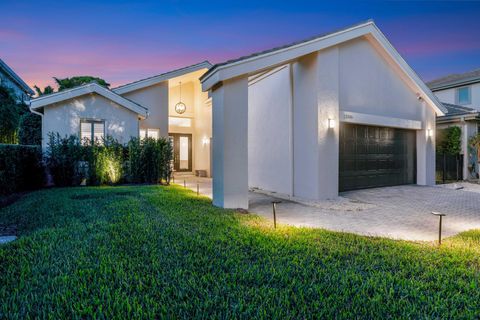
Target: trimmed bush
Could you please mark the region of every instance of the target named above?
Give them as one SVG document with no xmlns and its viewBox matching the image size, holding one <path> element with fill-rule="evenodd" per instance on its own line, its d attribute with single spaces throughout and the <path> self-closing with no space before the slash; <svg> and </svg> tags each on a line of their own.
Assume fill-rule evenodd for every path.
<svg viewBox="0 0 480 320">
<path fill-rule="evenodd" d="M 162 138 L 157 140 L 152 138 L 141 139 L 133 138 L 128 144 L 128 180 L 133 183 L 169 183 L 172 170 L 171 166 L 172 154 L 172 148 L 168 139 Z"/>
<path fill-rule="evenodd" d="M 41 145 L 41 117 L 38 115 L 30 112 L 26 112 L 20 119 L 18 137 L 19 143 L 25 145 Z"/>
<path fill-rule="evenodd" d="M 42 162 L 42 152 L 40 146 L 11 145 L 4 144 L 0 144 L 0 194 L 4 195 L 27 190 L 33 190 L 42 187 L 44 182 L 44 168 Z"/>
<path fill-rule="evenodd" d="M 171 171 L 172 147 L 167 139 L 156 140 L 151 138 L 141 139 L 133 138 L 126 147 L 111 137 L 108 137 L 101 141 L 95 141 L 91 144 L 80 141 L 77 137 L 73 136 L 63 138 L 56 134 L 50 134 L 46 156 L 48 169 L 56 186 L 72 186 L 79 185 L 84 181 L 89 185 L 112 185 L 126 181 L 133 183 L 169 183 Z"/>
<path fill-rule="evenodd" d="M 123 146 L 114 139 L 108 136 L 103 142 L 97 141 L 91 146 L 85 148 L 87 155 L 89 167 L 89 184 L 92 185 L 116 184 L 124 180 L 123 175 L 124 159 L 125 147 Z"/>
<path fill-rule="evenodd" d="M 56 186 L 70 186 L 79 185 L 85 176 L 85 173 L 81 164 L 84 159 L 84 151 L 79 139 L 75 136 L 73 136 L 62 138 L 57 132 L 56 134 L 50 133 L 46 155 L 46 162 L 48 170 L 51 175 Z"/>
<path fill-rule="evenodd" d="M 461 136 L 462 132 L 461 128 L 456 126 L 452 126 L 444 129 L 437 130 L 436 149 L 437 154 L 443 154 L 456 155 L 460 154 L 461 150 Z"/>
</svg>

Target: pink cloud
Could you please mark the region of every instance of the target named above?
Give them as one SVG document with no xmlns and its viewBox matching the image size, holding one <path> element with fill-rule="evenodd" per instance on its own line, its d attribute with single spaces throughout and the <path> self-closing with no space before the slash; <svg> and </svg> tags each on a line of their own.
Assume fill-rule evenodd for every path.
<svg viewBox="0 0 480 320">
<path fill-rule="evenodd" d="M 54 84 L 53 77 L 68 77 L 78 75 L 89 75 L 102 77 L 112 84 L 112 87 L 151 76 L 187 65 L 199 62 L 203 60 L 198 58 L 196 54 L 186 50 L 185 53 L 156 53 L 134 52 L 111 50 L 107 50 L 100 52 L 90 49 L 83 51 L 76 49 L 72 51 L 68 50 L 59 50 L 62 52 L 37 52 L 35 60 L 25 61 L 22 70 L 25 70 L 21 75 L 28 84 L 32 86 L 35 84 L 42 87 Z"/>
<path fill-rule="evenodd" d="M 398 44 L 397 46 L 400 52 L 407 55 L 416 56 L 423 56 L 438 55 L 454 53 L 459 52 L 465 52 L 479 50 L 480 48 L 480 43 L 469 39 L 462 39 L 448 40 L 448 38 L 443 39 L 437 39 L 411 41 L 405 44 Z"/>
<path fill-rule="evenodd" d="M 1 29 L 0 30 L 0 40 L 20 40 L 24 38 L 25 37 L 24 34 L 21 33 L 15 30 Z"/>
</svg>

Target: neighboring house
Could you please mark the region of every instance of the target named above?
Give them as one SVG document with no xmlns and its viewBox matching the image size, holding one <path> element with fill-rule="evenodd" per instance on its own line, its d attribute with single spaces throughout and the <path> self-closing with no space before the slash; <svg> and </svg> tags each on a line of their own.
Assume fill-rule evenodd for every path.
<svg viewBox="0 0 480 320">
<path fill-rule="evenodd" d="M 30 97 L 34 95 L 34 91 L 9 67 L 4 61 L 0 59 L 0 84 L 13 90 L 19 101 L 29 101 Z"/>
<path fill-rule="evenodd" d="M 480 69 L 464 73 L 449 75 L 426 83 L 441 102 L 442 102 L 447 109 L 446 115 L 437 118 L 437 128 L 441 129 L 451 126 L 459 126 L 462 130 L 462 149 L 461 153 L 464 157 L 463 168 L 463 178 L 465 180 L 478 178 L 479 166 L 479 159 L 477 151 L 469 146 L 469 139 L 479 133 L 480 119 Z"/>
<path fill-rule="evenodd" d="M 248 188 L 257 188 L 294 198 L 323 199 L 336 197 L 340 191 L 364 188 L 404 184 L 435 185 L 435 118 L 446 113 L 444 107 L 401 57 L 371 20 L 345 29 L 293 44 L 212 66 L 206 62 L 108 90 L 92 84 L 32 100 L 30 110 L 43 114 L 44 146 L 47 132 L 56 131 L 63 135 L 75 133 L 84 136 L 112 135 L 124 142 L 135 136 L 170 136 L 175 145 L 175 171 L 208 170 L 213 178 L 213 204 L 228 208 L 248 208 Z M 181 100 L 186 106 L 186 112 L 179 114 L 174 108 Z"/>
</svg>

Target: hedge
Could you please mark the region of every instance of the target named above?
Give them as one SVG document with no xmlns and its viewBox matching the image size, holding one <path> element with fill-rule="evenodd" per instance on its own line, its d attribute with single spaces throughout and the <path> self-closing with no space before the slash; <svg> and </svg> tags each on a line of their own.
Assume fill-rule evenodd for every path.
<svg viewBox="0 0 480 320">
<path fill-rule="evenodd" d="M 28 112 L 23 115 L 20 118 L 18 134 L 19 144 L 28 145 L 40 145 L 42 137 L 41 136 L 41 118 L 39 115 L 29 112 Z"/>
<path fill-rule="evenodd" d="M 172 149 L 168 139 L 162 138 L 157 140 L 150 138 L 142 139 L 132 138 L 128 144 L 124 146 L 111 137 L 107 137 L 101 141 L 97 140 L 92 143 L 88 141 L 80 141 L 77 136 L 61 137 L 57 134 L 50 134 L 46 155 L 46 164 L 56 186 L 73 186 L 82 184 L 91 185 L 111 185 L 125 182 L 132 183 L 169 183 L 171 172 Z"/>
<path fill-rule="evenodd" d="M 33 190 L 42 187 L 44 183 L 44 179 L 45 175 L 44 168 L 42 161 L 42 151 L 40 146 L 15 145 L 7 144 L 0 144 L 0 194 L 3 195 L 29 190 Z"/>
</svg>

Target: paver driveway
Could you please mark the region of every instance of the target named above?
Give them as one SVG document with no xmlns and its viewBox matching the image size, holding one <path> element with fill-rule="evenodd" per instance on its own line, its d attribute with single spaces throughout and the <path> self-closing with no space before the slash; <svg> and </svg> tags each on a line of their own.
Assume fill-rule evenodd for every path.
<svg viewBox="0 0 480 320">
<path fill-rule="evenodd" d="M 443 233 L 444 237 L 450 236 L 466 230 L 480 228 L 480 193 L 434 187 L 429 187 L 411 185 L 403 186 L 369 189 L 341 193 L 342 198 L 328 202 L 321 203 L 317 206 L 309 206 L 287 201 L 283 201 L 277 208 L 277 218 L 279 222 L 298 226 L 319 227 L 331 230 L 350 232 L 365 235 L 383 236 L 397 239 L 416 240 L 436 240 L 438 236 L 438 217 L 432 216 L 431 211 L 439 211 L 446 214 L 443 225 Z M 257 213 L 271 219 L 272 215 L 271 203 L 272 197 L 252 192 L 250 198 L 250 211 Z M 336 201 L 344 204 L 345 200 L 351 202 L 344 205 L 335 206 Z"/>
<path fill-rule="evenodd" d="M 279 223 L 294 225 L 329 229 L 329 230 L 350 232 L 363 235 L 382 236 L 396 239 L 432 241 L 438 239 L 438 217 L 432 216 L 431 211 L 438 211 L 446 214 L 443 225 L 443 236 L 447 237 L 469 229 L 480 229 L 480 185 L 468 184 L 469 188 L 464 189 L 479 191 L 474 192 L 437 187 L 427 187 L 414 185 L 367 189 L 342 193 L 338 199 L 317 202 L 306 205 L 295 202 L 282 200 L 277 209 L 277 218 Z M 249 192 L 249 211 L 263 216 L 272 220 L 272 200 L 280 200 L 274 197 L 256 192 Z M 194 177 L 190 175 L 177 175 L 176 182 L 196 192 L 198 183 L 200 193 L 211 197 L 211 179 Z"/>
</svg>

